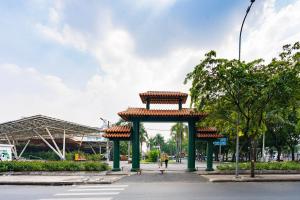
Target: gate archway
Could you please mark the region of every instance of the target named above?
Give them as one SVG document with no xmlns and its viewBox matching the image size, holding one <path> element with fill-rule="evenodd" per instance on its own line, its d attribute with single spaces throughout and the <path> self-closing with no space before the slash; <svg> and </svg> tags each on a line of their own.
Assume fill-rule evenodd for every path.
<svg viewBox="0 0 300 200">
<path fill-rule="evenodd" d="M 212 141 L 220 136 L 214 133 L 203 133 L 197 132 L 196 123 L 204 119 L 209 114 L 195 111 L 194 109 L 188 108 L 182 108 L 182 104 L 186 102 L 188 94 L 179 92 L 150 91 L 139 94 L 142 101 L 146 106 L 146 108 L 130 108 L 117 114 L 126 121 L 131 122 L 132 126 L 128 127 L 121 126 L 117 127 L 113 127 L 105 130 L 104 137 L 108 138 L 114 142 L 114 159 L 113 170 L 115 171 L 120 170 L 119 163 L 120 163 L 119 156 L 120 152 L 119 147 L 119 140 L 131 140 L 132 144 L 132 166 L 131 171 L 136 171 L 140 170 L 140 143 L 139 131 L 141 122 L 184 122 L 188 123 L 188 154 L 187 171 L 195 171 L 195 139 L 203 139 L 208 142 L 207 161 L 207 170 L 209 171 L 213 170 L 212 164 L 213 146 Z M 178 104 L 178 109 L 150 109 L 151 104 Z"/>
</svg>

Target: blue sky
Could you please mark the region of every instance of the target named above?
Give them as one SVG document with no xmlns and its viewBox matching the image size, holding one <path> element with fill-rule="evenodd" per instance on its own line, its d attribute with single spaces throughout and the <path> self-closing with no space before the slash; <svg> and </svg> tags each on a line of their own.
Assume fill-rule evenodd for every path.
<svg viewBox="0 0 300 200">
<path fill-rule="evenodd" d="M 143 57 L 153 57 L 165 54 L 171 49 L 179 45 L 183 46 L 187 44 L 196 47 L 201 45 L 208 47 L 213 43 L 216 44 L 222 40 L 219 34 L 221 31 L 225 33 L 230 29 L 232 13 L 238 12 L 240 8 L 244 8 L 247 4 L 238 0 L 222 1 L 217 0 L 211 1 L 203 1 L 183 0 L 175 3 L 161 13 L 157 14 L 147 6 L 135 7 L 131 1 L 121 1 L 73 1 L 65 1 L 64 10 L 61 20 L 76 29 L 89 35 L 94 35 L 101 34 L 98 24 L 101 24 L 101 11 L 106 12 L 110 12 L 112 19 L 116 25 L 128 30 L 135 39 L 137 44 L 136 49 L 137 53 Z M 85 52 L 79 51 L 68 46 L 62 46 L 52 41 L 46 40 L 38 33 L 35 27 L 37 23 L 45 24 L 49 23 L 49 10 L 53 5 L 53 1 L 3 1 L 0 8 L 1 22 L 3 29 L 1 32 L 1 58 L 0 62 L 12 62 L 19 65 L 26 66 L 35 66 L 39 71 L 59 76 L 65 79 L 66 82 L 72 86 L 82 86 L 89 77 L 96 73 L 101 72 L 101 68 L 94 57 Z"/>
<path fill-rule="evenodd" d="M 79 0 L 29 0 L 25 1 L 11 0 L 0 0 L 0 85 L 1 95 L 0 104 L 2 113 L 0 121 L 5 121 L 35 114 L 44 114 L 90 125 L 99 125 L 99 115 L 114 121 L 118 120 L 117 112 L 125 109 L 129 106 L 144 106 L 139 102 L 138 93 L 150 90 L 180 90 L 188 93 L 188 85 L 183 85 L 185 74 L 190 72 L 208 50 L 215 49 L 222 57 L 233 58 L 237 57 L 237 43 L 239 27 L 249 2 L 248 0 L 122 0 L 115 1 L 107 0 L 98 1 L 94 0 L 87 1 Z M 300 39 L 300 0 L 257 0 L 246 22 L 244 32 L 242 58 L 248 60 L 261 57 L 268 60 L 276 55 L 283 44 L 294 42 Z"/>
</svg>

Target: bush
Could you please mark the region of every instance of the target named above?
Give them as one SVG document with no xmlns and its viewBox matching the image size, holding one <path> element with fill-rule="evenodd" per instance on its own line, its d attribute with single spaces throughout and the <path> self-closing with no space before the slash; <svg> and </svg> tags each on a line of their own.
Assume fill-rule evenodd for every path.
<svg viewBox="0 0 300 200">
<path fill-rule="evenodd" d="M 104 163 L 98 162 L 90 162 L 92 161 L 85 162 L 63 161 L 50 161 L 46 162 L 42 161 L 2 161 L 4 162 L 0 162 L 0 172 L 15 171 L 104 171 L 109 169 L 108 165 Z"/>
<path fill-rule="evenodd" d="M 23 155 L 24 158 L 38 160 L 48 160 L 57 161 L 61 159 L 52 151 L 45 151 L 47 152 L 42 151 L 40 152 L 25 152 Z M 77 152 L 70 152 L 66 153 L 66 160 L 73 161 L 76 153 L 78 153 L 86 158 L 87 161 L 99 161 L 103 160 L 104 156 L 99 154 L 88 154 L 83 152 L 79 152 L 75 151 Z"/>
<path fill-rule="evenodd" d="M 151 150 L 150 152 L 149 150 L 147 157 L 148 157 L 147 161 L 150 162 L 157 162 L 157 160 L 159 156 L 159 150 Z"/>
<path fill-rule="evenodd" d="M 290 161 L 288 162 L 259 162 L 255 163 L 255 169 L 258 170 L 300 170 L 300 163 L 298 162 L 294 162 Z M 224 164 L 217 166 L 218 169 L 223 171 L 226 170 L 235 170 L 235 164 L 229 163 L 231 164 Z M 247 163 L 240 163 L 239 165 L 239 169 L 244 170 L 250 170 L 250 164 L 249 162 Z"/>
</svg>

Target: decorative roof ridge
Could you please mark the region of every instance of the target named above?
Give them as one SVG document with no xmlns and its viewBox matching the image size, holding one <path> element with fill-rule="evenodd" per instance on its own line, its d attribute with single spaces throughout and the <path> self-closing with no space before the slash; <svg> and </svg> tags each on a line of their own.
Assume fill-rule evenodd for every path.
<svg viewBox="0 0 300 200">
<path fill-rule="evenodd" d="M 151 110 L 160 110 L 158 111 L 164 110 L 171 111 L 169 110 L 180 111 L 179 109 L 149 109 L 142 107 L 128 107 L 127 110 L 132 109 L 136 109 Z M 196 110 L 193 108 L 182 108 L 182 110 Z"/>
<path fill-rule="evenodd" d="M 185 95 L 185 96 L 189 94 L 179 91 L 166 91 L 152 90 L 147 90 L 149 91 L 138 93 L 143 95 L 144 94 L 153 94 L 157 93 L 162 94 L 176 94 Z"/>
</svg>

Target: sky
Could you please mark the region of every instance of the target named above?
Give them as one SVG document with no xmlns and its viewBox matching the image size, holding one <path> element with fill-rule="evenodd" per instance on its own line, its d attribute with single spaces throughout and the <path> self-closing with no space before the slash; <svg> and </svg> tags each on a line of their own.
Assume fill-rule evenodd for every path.
<svg viewBox="0 0 300 200">
<path fill-rule="evenodd" d="M 114 0 L 25 0 L 0 0 L 0 123 L 37 114 L 46 115 L 91 126 L 101 126 L 100 117 L 115 123 L 119 119 L 117 112 L 125 110 L 129 107 L 144 107 L 139 98 L 138 93 L 150 90 L 176 91 L 189 92 L 189 85 L 182 84 L 186 74 L 194 69 L 208 50 L 216 50 L 218 55 L 227 58 L 238 58 L 238 37 L 240 26 L 249 2 L 248 0 Z M 300 40 L 300 0 L 256 0 L 245 23 L 242 42 L 242 59 L 247 61 L 261 57 L 267 61 L 276 56 L 284 44 L 293 43 Z M 145 124 L 150 135 L 161 131 L 167 138 L 170 124 Z"/>
</svg>

